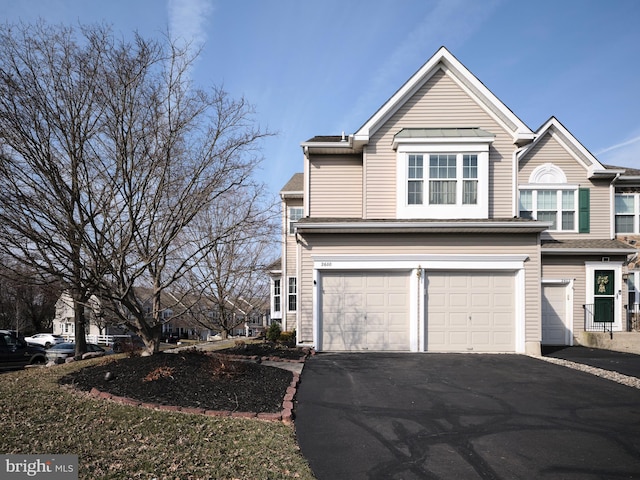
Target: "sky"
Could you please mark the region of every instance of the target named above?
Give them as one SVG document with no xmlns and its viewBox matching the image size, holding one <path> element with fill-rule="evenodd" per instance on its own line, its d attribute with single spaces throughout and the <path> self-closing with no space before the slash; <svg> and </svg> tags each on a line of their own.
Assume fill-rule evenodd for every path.
<svg viewBox="0 0 640 480">
<path fill-rule="evenodd" d="M 0 9 L 6 22 L 33 22 L 41 18 L 49 22 L 71 25 L 106 23 L 125 38 L 135 30 L 146 37 L 159 37 L 169 32 L 172 37 L 188 41 L 202 49 L 191 76 L 199 87 L 221 86 L 234 98 L 245 97 L 255 108 L 255 123 L 276 134 L 262 142 L 263 162 L 258 176 L 275 196 L 294 173 L 304 169 L 301 143 L 316 135 L 353 134 L 443 45 L 533 131 L 554 115 L 601 163 L 640 169 L 640 0 L 481 0 L 21 0 L 0 0 Z"/>
</svg>

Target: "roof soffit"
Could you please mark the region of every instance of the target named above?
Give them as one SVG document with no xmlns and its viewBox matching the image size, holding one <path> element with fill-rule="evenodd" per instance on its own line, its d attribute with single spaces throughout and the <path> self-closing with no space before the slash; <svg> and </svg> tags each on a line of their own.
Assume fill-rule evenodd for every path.
<svg viewBox="0 0 640 480">
<path fill-rule="evenodd" d="M 509 131 L 514 135 L 514 143 L 521 141 L 529 141 L 533 139 L 533 132 L 481 82 L 444 47 L 441 47 L 395 94 L 353 135 L 356 142 L 366 143 L 371 135 L 381 126 L 405 103 L 437 72 L 441 70 L 450 76 L 457 84 L 477 101 L 479 105 L 495 118 Z"/>
</svg>

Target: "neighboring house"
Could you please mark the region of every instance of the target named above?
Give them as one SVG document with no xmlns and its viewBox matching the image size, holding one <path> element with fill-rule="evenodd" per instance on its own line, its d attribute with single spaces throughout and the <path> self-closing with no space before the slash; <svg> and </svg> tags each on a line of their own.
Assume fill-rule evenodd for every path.
<svg viewBox="0 0 640 480">
<path fill-rule="evenodd" d="M 198 305 L 202 308 L 196 309 L 192 308 L 188 313 L 177 315 L 177 310 L 185 311 L 189 308 L 173 295 L 166 293 L 163 297 L 164 308 L 161 314 L 165 320 L 162 326 L 162 336 L 176 335 L 181 338 L 200 339 L 205 340 L 217 334 L 219 330 L 208 329 L 203 326 L 211 324 L 215 313 L 210 306 L 201 301 Z M 256 336 L 265 331 L 268 325 L 269 311 L 264 300 L 257 300 L 250 302 L 240 298 L 241 305 L 235 305 L 227 299 L 231 309 L 237 311 L 239 325 L 233 329 L 232 335 Z M 127 328 L 122 325 L 119 319 L 107 319 L 96 296 L 92 296 L 85 308 L 86 330 L 86 335 L 119 335 L 127 332 Z M 56 303 L 56 312 L 53 321 L 53 333 L 72 337 L 75 333 L 73 302 L 68 293 L 63 293 Z M 149 299 L 145 302 L 146 314 L 151 316 L 151 300 L 149 295 Z M 196 315 L 206 315 L 209 321 L 197 321 Z"/>
<path fill-rule="evenodd" d="M 283 329 L 297 331 L 297 343 L 335 351 L 367 350 L 453 352 L 511 352 L 539 354 L 542 345 L 572 345 L 586 329 L 627 330 L 625 307 L 628 303 L 626 279 L 640 280 L 628 271 L 628 260 L 636 248 L 616 240 L 615 225 L 632 225 L 639 234 L 639 193 L 633 193 L 633 221 L 614 215 L 614 205 L 623 204 L 630 210 L 631 200 L 615 196 L 626 175 L 624 168 L 603 166 L 557 119 L 552 117 L 534 132 L 443 47 L 352 135 L 318 136 L 302 143 L 304 172 L 294 175 L 281 191 L 283 239 L 281 260 L 271 268 L 271 317 L 282 321 Z"/>
<path fill-rule="evenodd" d="M 615 202 L 614 206 L 615 216 L 614 226 L 616 238 L 637 249 L 640 245 L 640 169 L 625 168 L 622 174 L 615 180 Z M 627 292 L 626 305 L 628 320 L 628 331 L 640 331 L 640 258 L 636 253 L 629 261 L 628 270 L 622 275 L 626 278 Z"/>
<path fill-rule="evenodd" d="M 85 334 L 89 336 L 108 335 L 116 335 L 121 334 L 125 331 L 120 327 L 108 321 L 102 313 L 99 300 L 95 296 L 91 296 L 88 303 L 85 307 L 86 330 Z M 75 326 L 73 301 L 69 293 L 63 292 L 57 301 L 55 307 L 55 315 L 52 323 L 53 327 L 53 334 L 62 335 L 66 337 L 73 337 L 75 334 Z"/>
</svg>

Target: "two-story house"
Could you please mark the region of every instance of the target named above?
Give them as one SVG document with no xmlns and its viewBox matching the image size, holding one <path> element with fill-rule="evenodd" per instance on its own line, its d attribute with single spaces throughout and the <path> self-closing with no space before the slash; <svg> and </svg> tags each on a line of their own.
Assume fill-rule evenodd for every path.
<svg viewBox="0 0 640 480">
<path fill-rule="evenodd" d="M 635 253 L 634 247 L 615 239 L 615 185 L 625 170 L 604 166 L 554 117 L 533 132 L 445 48 L 441 48 L 401 88 L 352 135 L 317 136 L 303 143 L 303 173 L 294 175 L 281 191 L 283 219 L 282 259 L 272 270 L 271 317 L 281 319 L 284 329 L 296 330 L 298 343 L 315 347 L 318 351 L 511 352 L 539 354 L 542 345 L 571 345 L 585 327 L 585 317 L 614 331 L 626 328 L 624 311 L 628 255 Z"/>
</svg>

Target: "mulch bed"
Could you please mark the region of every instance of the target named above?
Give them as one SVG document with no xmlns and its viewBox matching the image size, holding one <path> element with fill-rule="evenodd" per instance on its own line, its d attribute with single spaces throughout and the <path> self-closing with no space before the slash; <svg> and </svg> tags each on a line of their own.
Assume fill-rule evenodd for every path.
<svg viewBox="0 0 640 480">
<path fill-rule="evenodd" d="M 59 381 L 64 384 L 71 384 L 80 390 L 89 391 L 93 388 L 117 396 L 130 398 L 141 402 L 211 410 L 224 410 L 235 412 L 273 413 L 281 411 L 284 397 L 293 377 L 293 372 L 252 362 L 234 361 L 220 356 L 194 351 L 186 351 L 179 353 L 160 353 L 150 356 L 125 358 L 86 368 L 65 376 Z"/>
<path fill-rule="evenodd" d="M 241 356 L 274 358 L 290 360 L 303 360 L 309 353 L 309 349 L 305 348 L 297 348 L 289 347 L 270 342 L 264 342 L 262 343 L 241 343 L 233 347 L 218 351 L 221 353 Z"/>
</svg>

